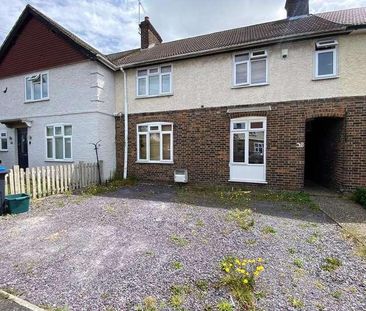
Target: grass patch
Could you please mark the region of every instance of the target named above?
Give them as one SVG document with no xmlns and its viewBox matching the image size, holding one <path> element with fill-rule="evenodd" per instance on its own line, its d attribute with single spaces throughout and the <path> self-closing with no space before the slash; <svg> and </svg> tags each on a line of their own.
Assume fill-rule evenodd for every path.
<svg viewBox="0 0 366 311">
<path fill-rule="evenodd" d="M 199 219 L 199 221 L 198 219 L 195 225 L 198 227 L 203 227 L 205 225 L 203 221 L 204 220 Z"/>
<path fill-rule="evenodd" d="M 221 280 L 221 284 L 230 290 L 231 294 L 235 299 L 238 303 L 240 310 L 255 310 L 255 296 L 254 291 L 255 281 L 260 275 L 264 269 L 263 262 L 263 258 L 253 259 L 241 259 L 233 257 L 226 257 L 221 263 L 221 268 L 224 274 Z"/>
<path fill-rule="evenodd" d="M 331 272 L 337 269 L 341 266 L 342 266 L 342 262 L 337 258 L 332 257 L 328 257 L 324 259 L 324 263 L 321 268 L 325 271 Z"/>
<path fill-rule="evenodd" d="M 220 311 L 234 311 L 234 307 L 232 306 L 231 302 L 227 301 L 229 300 L 224 299 L 220 301 L 217 305 L 217 310 Z"/>
<path fill-rule="evenodd" d="M 236 209 L 227 213 L 227 219 L 236 223 L 241 229 L 246 230 L 250 229 L 254 224 L 254 221 L 253 214 L 252 210 L 248 209 L 242 210 Z"/>
<path fill-rule="evenodd" d="M 183 309 L 183 305 L 185 301 L 186 297 L 190 292 L 190 289 L 188 285 L 173 285 L 170 290 L 171 291 L 171 295 L 169 303 L 171 307 L 177 310 L 181 310 Z"/>
<path fill-rule="evenodd" d="M 181 262 L 177 261 L 173 261 L 171 264 L 171 267 L 176 270 L 179 270 L 183 268 L 183 264 Z"/>
<path fill-rule="evenodd" d="M 156 298 L 152 296 L 148 296 L 146 297 L 145 297 L 142 304 L 139 304 L 135 310 L 138 311 L 156 311 L 160 310 L 158 303 Z"/>
<path fill-rule="evenodd" d="M 299 299 L 291 296 L 289 299 L 289 301 L 290 305 L 294 308 L 299 309 L 303 308 L 304 304 L 302 301 L 302 300 Z"/>
<path fill-rule="evenodd" d="M 333 298 L 338 299 L 340 299 L 342 294 L 341 291 L 335 290 L 337 291 L 332 292 L 332 294 L 331 294 Z"/>
<path fill-rule="evenodd" d="M 185 238 L 178 235 L 175 235 L 175 234 L 170 237 L 170 241 L 175 245 L 178 246 L 183 247 L 189 244 L 189 241 Z"/>
<path fill-rule="evenodd" d="M 320 236 L 318 232 L 313 232 L 310 236 L 306 241 L 306 242 L 310 244 L 314 244 L 318 241 Z"/>
<path fill-rule="evenodd" d="M 293 261 L 293 264 L 299 268 L 303 268 L 303 261 L 301 259 L 297 258 Z"/>
<path fill-rule="evenodd" d="M 319 209 L 318 205 L 312 201 L 310 195 L 304 192 L 257 190 L 259 191 L 252 191 L 240 189 L 236 189 L 225 187 L 207 187 L 190 186 L 184 187 L 177 188 L 177 196 L 179 201 L 183 201 L 185 203 L 189 203 L 193 204 L 199 202 L 206 202 L 215 205 L 230 207 L 248 207 L 251 201 L 256 201 L 287 202 L 301 205 L 305 205 L 315 210 Z"/>
<path fill-rule="evenodd" d="M 99 185 L 95 185 L 85 188 L 82 192 L 83 195 L 89 195 L 93 196 L 102 194 L 110 192 L 114 192 L 118 190 L 123 187 L 136 185 L 137 181 L 136 178 L 130 177 L 127 179 L 114 179 L 105 183 L 106 184 Z"/>
<path fill-rule="evenodd" d="M 289 254 L 293 254 L 292 255 L 296 253 L 296 250 L 293 248 L 289 248 L 288 250 Z"/>
<path fill-rule="evenodd" d="M 267 226 L 263 228 L 262 231 L 264 234 L 276 234 L 276 230 L 272 227 L 271 226 Z"/>
</svg>

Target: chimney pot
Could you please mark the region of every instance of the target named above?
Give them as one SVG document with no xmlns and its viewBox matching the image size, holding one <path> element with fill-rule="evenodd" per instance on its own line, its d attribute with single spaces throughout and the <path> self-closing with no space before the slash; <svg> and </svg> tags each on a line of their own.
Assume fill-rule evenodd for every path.
<svg viewBox="0 0 366 311">
<path fill-rule="evenodd" d="M 153 46 L 161 43 L 162 42 L 162 38 L 153 26 L 150 21 L 148 16 L 145 16 L 144 20 L 140 23 L 139 28 L 140 26 L 141 40 L 141 49 L 146 49 Z"/>
</svg>

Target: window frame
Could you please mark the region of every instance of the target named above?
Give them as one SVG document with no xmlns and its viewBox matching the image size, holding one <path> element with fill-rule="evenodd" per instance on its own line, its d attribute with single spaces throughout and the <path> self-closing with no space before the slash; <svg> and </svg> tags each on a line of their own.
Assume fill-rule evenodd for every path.
<svg viewBox="0 0 366 311">
<path fill-rule="evenodd" d="M 166 64 L 154 66 L 144 67 L 136 69 L 136 98 L 148 98 L 155 97 L 168 96 L 173 95 L 173 66 L 170 62 L 169 64 Z M 159 76 L 159 93 L 150 95 L 149 92 L 149 77 L 153 77 L 151 76 Z M 170 91 L 168 92 L 163 92 L 162 89 L 162 76 L 164 76 L 165 75 L 169 75 L 170 77 Z M 139 79 L 143 79 L 141 78 L 146 78 L 145 85 L 145 90 L 146 90 L 145 94 L 139 94 Z M 162 73 L 160 69 L 164 67 L 169 67 L 171 68 L 169 73 Z M 146 71 L 144 70 L 148 71 L 146 75 L 140 76 L 137 74 L 141 71 Z M 155 73 L 151 73 L 149 72 L 154 69 L 155 69 L 159 70 Z"/>
<path fill-rule="evenodd" d="M 46 124 L 45 127 L 45 155 L 46 161 L 59 162 L 73 162 L 73 130 L 73 125 L 70 123 L 55 123 L 51 124 Z M 55 138 L 57 137 L 62 137 L 63 139 L 63 158 L 61 159 L 56 159 L 56 147 Z M 65 140 L 66 138 L 70 138 L 70 151 L 71 157 L 69 158 L 65 158 L 65 145 L 66 147 Z M 52 158 L 48 158 L 48 144 L 47 146 L 48 139 L 52 139 Z M 65 135 L 65 126 L 71 126 L 72 131 L 72 135 Z M 53 135 L 48 137 L 47 132 L 47 128 L 49 127 L 53 127 Z M 55 132 L 55 128 L 61 126 L 62 130 L 61 134 L 56 135 Z"/>
<path fill-rule="evenodd" d="M 24 102 L 27 103 L 43 101 L 49 100 L 50 98 L 50 89 L 49 84 L 50 86 L 49 79 L 49 71 L 44 71 L 40 72 L 29 74 L 24 77 Z M 39 99 L 34 99 L 34 88 L 32 83 L 31 87 L 31 99 L 27 99 L 27 80 L 32 77 L 37 76 L 35 75 L 40 75 L 40 86 L 41 98 Z M 42 75 L 47 75 L 47 96 L 45 97 L 43 97 L 43 90 Z"/>
<path fill-rule="evenodd" d="M 327 40 L 316 41 L 315 43 L 314 58 L 315 58 L 314 63 L 315 64 L 314 71 L 314 79 L 317 80 L 333 78 L 338 77 L 338 41 L 333 39 L 325 39 Z M 328 53 L 330 52 L 334 53 L 333 54 L 333 73 L 324 75 L 319 75 L 319 55 L 324 53 Z M 329 42 L 328 44 L 323 44 L 326 43 Z"/>
<path fill-rule="evenodd" d="M 8 132 L 5 130 L 0 130 L 0 151 L 3 152 L 8 152 L 9 150 L 9 145 Z M 2 148 L 2 140 L 5 139 L 7 144 L 7 148 L 5 149 Z M 6 134 L 5 135 L 3 138 L 2 134 Z"/>
<path fill-rule="evenodd" d="M 256 166 L 262 166 L 266 167 L 266 160 L 267 138 L 267 117 L 244 117 L 242 118 L 231 119 L 230 126 L 230 165 L 235 165 Z M 249 163 L 249 139 L 250 141 L 249 132 L 261 132 L 264 131 L 263 154 L 263 164 Z M 244 162 L 234 162 L 234 149 L 233 151 L 234 143 L 234 135 L 239 133 L 244 133 L 245 141 L 245 153 Z M 262 128 L 255 128 L 251 129 L 250 124 L 256 122 L 263 122 Z M 245 123 L 245 129 L 234 129 L 234 123 Z"/>
<path fill-rule="evenodd" d="M 140 123 L 136 125 L 136 141 L 137 153 L 136 151 L 137 158 L 136 163 L 152 163 L 169 164 L 173 164 L 173 160 L 174 152 L 173 148 L 174 144 L 173 145 L 174 135 L 174 124 L 171 122 L 150 122 L 146 123 Z M 160 160 L 150 160 L 151 156 L 150 151 L 150 134 L 159 133 L 160 143 Z M 170 134 L 170 160 L 164 160 L 163 158 L 163 134 Z M 146 159 L 140 159 L 140 135 L 144 135 L 146 138 Z M 162 131 L 162 126 L 169 125 L 172 127 L 170 131 Z M 140 132 L 138 128 L 142 126 L 147 126 L 148 128 L 146 132 Z M 150 130 L 150 128 L 155 126 L 159 126 L 157 130 Z"/>
<path fill-rule="evenodd" d="M 268 59 L 269 61 L 269 54 L 267 49 L 261 49 L 257 50 L 245 51 L 234 53 L 232 59 L 233 71 L 232 82 L 233 88 L 242 87 L 258 86 L 267 85 L 269 84 L 269 67 L 268 69 L 269 64 Z M 261 60 L 265 60 L 266 64 L 266 72 L 265 70 L 266 77 L 266 81 L 264 82 L 256 83 L 252 83 L 251 80 L 252 62 L 257 62 Z M 246 62 L 247 66 L 247 79 L 245 83 L 237 83 L 236 81 L 237 65 L 241 64 L 245 64 Z M 242 55 L 244 54 L 248 54 L 248 60 L 244 61 L 236 62 L 235 57 L 236 59 L 236 56 Z M 254 54 L 259 52 L 264 52 L 264 54 L 262 55 L 254 55 Z"/>
</svg>

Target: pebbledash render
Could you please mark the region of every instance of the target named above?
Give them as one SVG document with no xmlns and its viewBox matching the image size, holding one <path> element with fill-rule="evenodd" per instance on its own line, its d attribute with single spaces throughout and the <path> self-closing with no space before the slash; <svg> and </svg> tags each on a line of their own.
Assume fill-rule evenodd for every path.
<svg viewBox="0 0 366 311">
<path fill-rule="evenodd" d="M 147 16 L 140 24 L 141 46 L 135 49 L 107 55 L 102 54 L 29 5 L 0 50 L 0 87 L 19 88 L 19 97 L 4 103 L 3 98 L 14 96 L 0 94 L 0 108 L 5 107 L 7 118 L 0 117 L 1 147 L 10 147 L 9 133 L 27 127 L 29 132 L 35 130 L 29 156 L 32 163 L 45 161 L 47 145 L 53 138 L 42 134 L 50 123 L 72 125 L 72 140 L 66 140 L 73 153 L 73 160 L 86 159 L 90 154 L 86 142 L 100 137 L 104 140 L 102 157 L 109 169 L 124 177 L 133 176 L 143 181 L 173 183 L 175 170 L 182 170 L 188 173 L 188 183 L 218 184 L 285 189 L 303 189 L 305 185 L 319 184 L 341 190 L 349 190 L 366 185 L 366 33 L 366 7 L 314 14 L 309 14 L 308 0 L 286 0 L 287 19 L 279 20 L 165 43 Z M 24 78 L 35 72 L 34 79 L 42 78 L 42 72 L 48 72 L 50 98 L 46 102 L 17 105 L 17 110 L 10 111 L 10 107 L 26 95 Z M 42 52 L 30 54 L 34 61 L 29 61 L 14 50 L 28 26 L 25 20 L 34 18 L 49 30 L 34 38 L 28 49 Z M 16 158 L 16 150 L 0 149 L 0 159 Z M 49 36 L 58 38 L 56 48 L 44 50 Z M 7 66 L 3 59 L 11 59 L 16 66 Z M 36 116 L 37 109 L 41 109 L 45 119 Z M 70 88 L 71 94 L 62 88 L 61 83 Z"/>
</svg>

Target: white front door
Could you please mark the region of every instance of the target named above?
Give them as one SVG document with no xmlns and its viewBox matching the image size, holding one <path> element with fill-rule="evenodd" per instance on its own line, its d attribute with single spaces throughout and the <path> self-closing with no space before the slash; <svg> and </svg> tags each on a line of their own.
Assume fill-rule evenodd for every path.
<svg viewBox="0 0 366 311">
<path fill-rule="evenodd" d="M 245 118 L 231 119 L 230 148 L 230 181 L 237 182 L 266 183 L 266 117 L 247 117 Z"/>
</svg>

